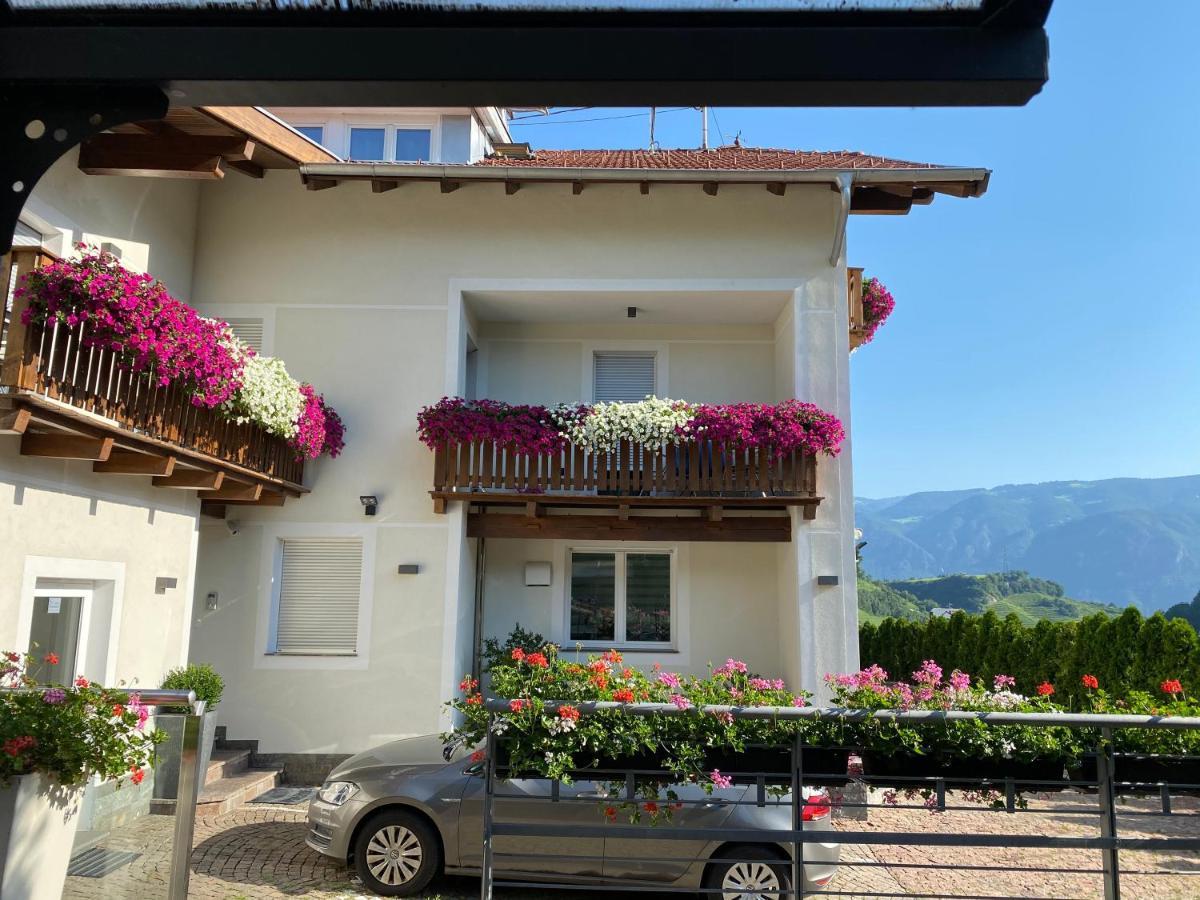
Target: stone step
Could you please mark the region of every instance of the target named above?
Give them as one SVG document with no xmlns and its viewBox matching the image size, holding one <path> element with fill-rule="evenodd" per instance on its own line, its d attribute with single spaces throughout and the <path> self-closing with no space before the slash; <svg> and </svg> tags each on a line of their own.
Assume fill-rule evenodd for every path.
<svg viewBox="0 0 1200 900">
<path fill-rule="evenodd" d="M 278 786 L 281 781 L 281 769 L 247 769 L 231 776 L 222 778 L 204 787 L 199 796 L 197 806 L 197 815 L 216 815 L 228 812 L 240 807 L 261 794 Z"/>
<path fill-rule="evenodd" d="M 234 776 L 248 769 L 250 760 L 250 751 L 245 749 L 214 749 L 204 780 L 205 787 L 221 779 Z"/>
</svg>

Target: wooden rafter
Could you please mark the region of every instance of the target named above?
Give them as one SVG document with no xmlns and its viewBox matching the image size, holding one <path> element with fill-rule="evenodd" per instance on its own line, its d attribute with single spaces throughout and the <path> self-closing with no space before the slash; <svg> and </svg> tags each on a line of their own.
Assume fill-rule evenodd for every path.
<svg viewBox="0 0 1200 900">
<path fill-rule="evenodd" d="M 177 458 L 172 455 L 161 455 L 145 453 L 122 449 L 115 449 L 106 461 L 93 463 L 93 472 L 104 474 L 120 474 L 154 476 L 169 476 L 173 474 Z"/>
<path fill-rule="evenodd" d="M 251 484 L 230 480 L 225 480 L 219 488 L 205 494 L 205 499 L 222 502 L 235 501 L 259 501 L 263 492 L 262 484 Z"/>
<path fill-rule="evenodd" d="M 105 133 L 85 141 L 80 148 L 79 169 L 87 174 L 200 179 L 219 179 L 224 177 L 223 163 L 232 162 L 244 171 L 261 173 L 261 169 L 253 163 L 255 143 L 242 137 L 189 136 L 171 129 L 155 135 Z"/>
<path fill-rule="evenodd" d="M 78 460 L 104 461 L 108 459 L 113 449 L 114 441 L 112 437 L 94 437 L 65 433 L 34 433 L 26 431 L 22 436 L 20 452 L 23 456 Z"/>
<path fill-rule="evenodd" d="M 195 469 L 178 469 L 172 475 L 154 477 L 152 482 L 156 487 L 205 491 L 215 491 L 222 487 L 225 477 L 225 473 L 221 471 L 210 471 Z"/>
</svg>

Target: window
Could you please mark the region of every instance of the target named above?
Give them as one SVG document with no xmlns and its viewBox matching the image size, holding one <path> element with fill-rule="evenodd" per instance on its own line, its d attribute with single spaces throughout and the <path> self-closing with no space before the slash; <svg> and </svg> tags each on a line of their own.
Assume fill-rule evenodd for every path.
<svg viewBox="0 0 1200 900">
<path fill-rule="evenodd" d="M 276 654 L 353 656 L 357 654 L 358 623 L 363 562 L 363 543 L 361 538 L 288 538 L 281 540 L 281 556 L 278 580 L 279 586 L 274 639 L 269 651 Z"/>
<path fill-rule="evenodd" d="M 413 162 L 428 162 L 430 158 L 432 136 L 430 129 L 398 128 L 395 131 L 394 159 L 398 161 Z"/>
<path fill-rule="evenodd" d="M 249 346 L 257 353 L 262 353 L 263 349 L 264 329 L 264 323 L 262 318 L 237 317 L 225 319 L 233 333 L 241 342 Z"/>
<path fill-rule="evenodd" d="M 570 553 L 569 618 L 569 641 L 615 645 L 644 644 L 662 647 L 672 642 L 672 554 L 663 552 L 635 551 L 581 551 Z"/>
<path fill-rule="evenodd" d="M 324 139 L 324 127 L 320 125 L 298 125 L 293 127 L 297 131 L 318 144 L 322 144 Z"/>
<path fill-rule="evenodd" d="M 641 352 L 624 351 L 616 352 L 605 351 L 594 353 L 593 402 L 636 402 L 656 393 L 656 355 L 653 351 Z"/>
<path fill-rule="evenodd" d="M 348 159 L 355 160 L 380 161 L 385 160 L 385 142 L 386 130 L 382 127 L 351 127 Z"/>
</svg>

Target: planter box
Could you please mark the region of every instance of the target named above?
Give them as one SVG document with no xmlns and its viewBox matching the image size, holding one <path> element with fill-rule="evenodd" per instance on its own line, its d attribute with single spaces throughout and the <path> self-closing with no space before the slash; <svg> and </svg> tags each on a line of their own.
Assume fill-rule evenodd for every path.
<svg viewBox="0 0 1200 900">
<path fill-rule="evenodd" d="M 1200 757 L 1192 756 L 1171 756 L 1148 754 L 1119 754 L 1114 757 L 1116 782 L 1128 782 L 1154 784 L 1164 781 L 1173 785 L 1185 785 L 1188 793 L 1200 790 Z"/>
<path fill-rule="evenodd" d="M 168 740 L 156 747 L 154 799 L 177 799 L 185 715 L 162 715 L 156 718 L 156 726 L 168 735 Z M 200 787 L 204 785 L 205 774 L 210 763 L 215 737 L 217 710 L 206 711 L 203 717 L 200 736 L 198 766 L 200 774 Z"/>
<path fill-rule="evenodd" d="M 886 786 L 897 788 L 922 787 L 921 782 L 910 779 L 927 778 L 943 778 L 948 788 L 978 788 L 982 779 L 1002 784 L 1007 777 L 1019 782 L 1018 787 L 1040 791 L 1055 791 L 1064 789 L 1066 785 L 1044 784 L 1020 784 L 1020 782 L 1061 781 L 1064 777 L 1065 763 L 1061 760 L 1039 760 L 1029 761 L 974 759 L 932 755 L 884 754 L 868 750 L 863 753 L 864 774 L 870 779 L 871 786 Z"/>
<path fill-rule="evenodd" d="M 731 777 L 736 784 L 754 784 L 758 775 L 766 775 L 769 784 L 791 783 L 792 752 L 790 748 L 748 746 L 743 753 L 714 747 L 706 753 L 703 768 L 706 773 L 718 768 L 723 775 Z M 850 750 L 846 748 L 805 747 L 802 752 L 803 781 L 806 786 L 844 785 L 849 782 L 848 767 Z M 628 770 L 658 772 L 663 770 L 657 754 L 646 752 L 604 760 L 594 769 L 577 770 L 576 777 L 598 780 L 617 779 Z M 501 742 L 498 746 L 497 765 L 502 777 L 522 777 L 504 771 L 509 759 L 507 747 Z"/>
<path fill-rule="evenodd" d="M 59 900 L 62 894 L 79 817 L 79 808 L 84 786 L 63 787 L 41 775 L 18 776 L 9 787 L 0 787 L 0 900 Z"/>
</svg>

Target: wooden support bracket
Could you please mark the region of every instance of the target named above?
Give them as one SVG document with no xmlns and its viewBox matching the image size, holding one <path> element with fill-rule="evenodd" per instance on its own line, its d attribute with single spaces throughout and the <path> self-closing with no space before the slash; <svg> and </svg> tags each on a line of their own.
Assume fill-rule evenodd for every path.
<svg viewBox="0 0 1200 900">
<path fill-rule="evenodd" d="M 706 511 L 707 520 L 711 522 L 720 522 L 722 519 L 723 507 L 719 506 L 709 506 Z"/>
<path fill-rule="evenodd" d="M 544 513 L 544 509 L 541 504 L 535 501 L 528 501 L 525 506 L 525 515 L 530 518 L 536 518 L 541 517 Z"/>
<path fill-rule="evenodd" d="M 218 489 L 205 493 L 205 500 L 225 502 L 230 501 L 260 501 L 263 491 L 262 484 L 252 484 L 226 479 Z"/>
<path fill-rule="evenodd" d="M 435 497 L 433 500 L 433 512 L 436 514 L 445 514 L 447 510 L 447 500 L 442 497 Z"/>
<path fill-rule="evenodd" d="M 93 472 L 105 474 L 123 474 L 161 476 L 169 476 L 173 474 L 177 457 L 150 454 L 122 449 L 114 449 L 106 461 L 93 463 Z"/>
<path fill-rule="evenodd" d="M 23 434 L 26 430 L 31 419 L 31 412 L 24 407 L 13 410 L 0 411 L 0 433 L 17 434 Z"/>
<path fill-rule="evenodd" d="M 113 449 L 114 441 L 112 437 L 92 437 L 69 434 L 48 434 L 27 432 L 22 435 L 20 454 L 26 456 L 65 459 L 104 461 L 108 459 Z"/>
<path fill-rule="evenodd" d="M 153 484 L 157 487 L 206 491 L 216 491 L 222 486 L 225 476 L 225 472 L 190 469 L 181 469 L 168 476 L 154 477 Z"/>
</svg>

